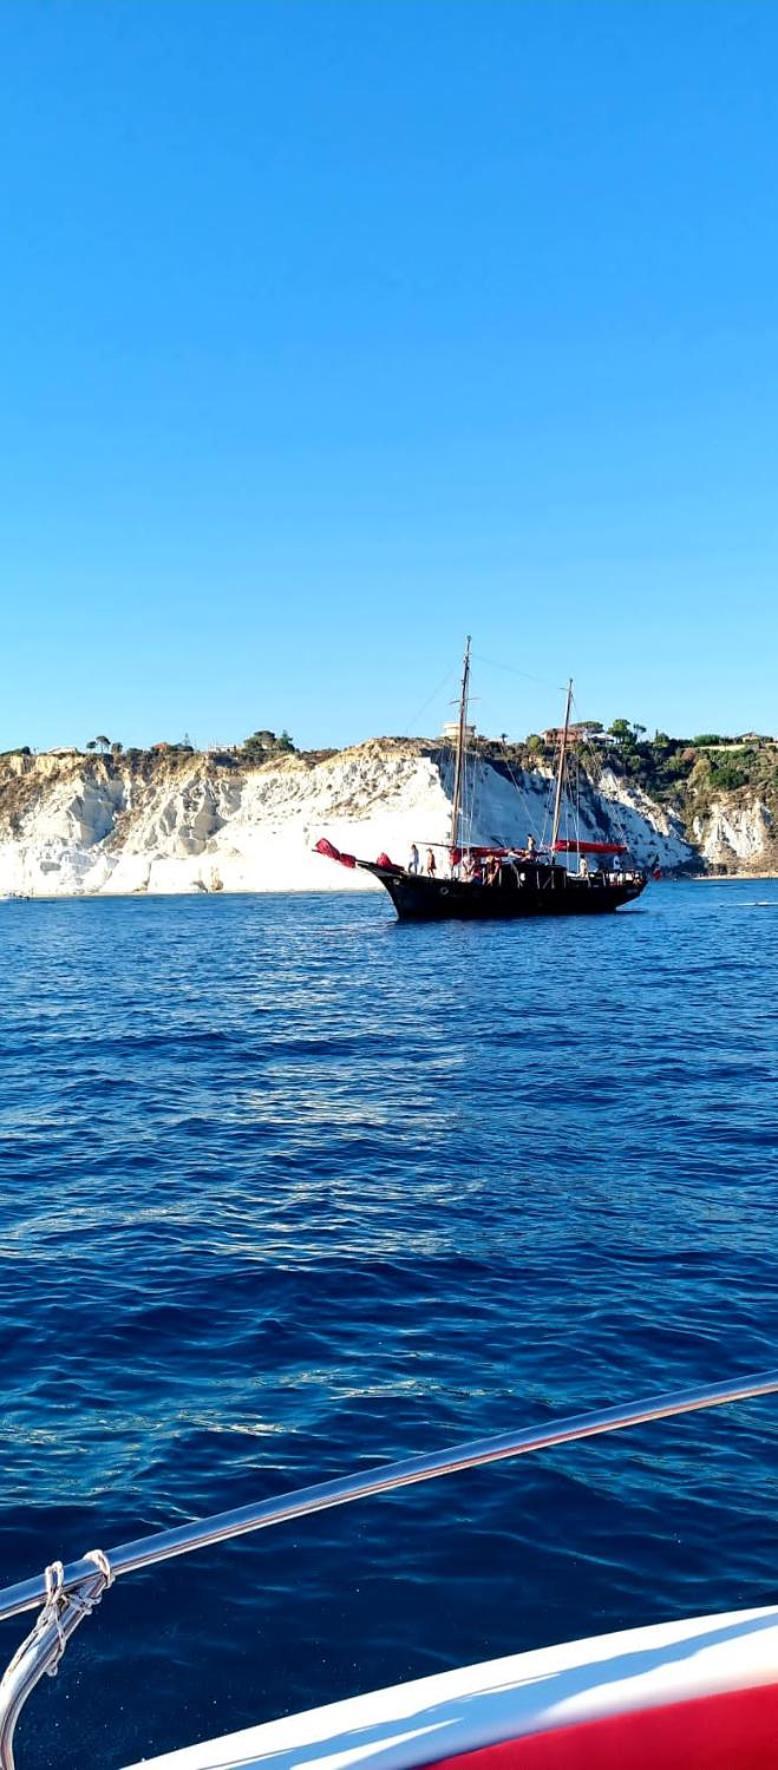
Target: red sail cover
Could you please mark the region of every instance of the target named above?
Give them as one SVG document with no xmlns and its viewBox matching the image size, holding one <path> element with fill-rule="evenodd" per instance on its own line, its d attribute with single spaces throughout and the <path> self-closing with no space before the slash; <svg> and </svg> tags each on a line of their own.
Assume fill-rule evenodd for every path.
<svg viewBox="0 0 778 1770">
<path fill-rule="evenodd" d="M 352 855 L 341 852 L 330 842 L 325 838 L 321 838 L 315 845 L 314 851 L 349 868 L 355 868 L 357 859 Z"/>
<path fill-rule="evenodd" d="M 627 844 L 620 844 L 591 841 L 583 841 L 560 839 L 554 845 L 555 852 L 568 853 L 614 855 L 627 853 Z"/>
</svg>

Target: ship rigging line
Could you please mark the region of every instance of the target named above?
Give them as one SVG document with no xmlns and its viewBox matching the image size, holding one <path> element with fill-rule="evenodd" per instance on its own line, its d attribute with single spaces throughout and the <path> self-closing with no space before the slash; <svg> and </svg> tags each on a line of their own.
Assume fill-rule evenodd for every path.
<svg viewBox="0 0 778 1770">
<path fill-rule="evenodd" d="M 404 728 L 403 735 L 407 737 L 417 735 L 411 729 L 423 715 L 431 704 L 437 697 L 455 678 L 455 672 L 453 668 L 449 668 L 442 679 L 428 696 L 422 706 L 418 708 Z"/>
<path fill-rule="evenodd" d="M 474 662 L 482 663 L 489 668 L 493 668 L 522 678 L 546 689 L 551 692 L 564 694 L 566 690 L 566 684 L 554 683 L 522 670 L 512 665 L 486 658 L 482 655 L 474 653 L 472 657 Z"/>
</svg>

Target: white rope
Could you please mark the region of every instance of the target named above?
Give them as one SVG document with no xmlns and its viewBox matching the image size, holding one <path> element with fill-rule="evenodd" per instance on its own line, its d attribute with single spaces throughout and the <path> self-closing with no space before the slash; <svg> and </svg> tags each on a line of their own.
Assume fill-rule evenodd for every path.
<svg viewBox="0 0 778 1770">
<path fill-rule="evenodd" d="M 103 1592 L 113 1583 L 115 1576 L 108 1557 L 103 1550 L 97 1549 L 90 1552 L 83 1558 L 92 1562 L 104 1582 L 94 1593 L 87 1593 L 77 1587 L 68 1592 L 64 1585 L 64 1566 L 58 1559 L 44 1569 L 45 1601 L 30 1632 L 21 1643 L 6 1669 L 4 1679 L 17 1667 L 21 1660 L 49 1626 L 53 1624 L 56 1629 L 58 1645 L 56 1659 L 46 1668 L 49 1676 L 55 1676 L 68 1642 L 61 1623 L 65 1610 L 75 1610 L 83 1617 L 88 1616 L 99 1602 Z"/>
<path fill-rule="evenodd" d="M 57 1599 L 63 1588 L 64 1582 L 64 1568 L 62 1562 L 58 1560 L 44 1568 L 44 1582 L 47 1606 Z"/>
<path fill-rule="evenodd" d="M 65 1652 L 66 1640 L 62 1629 L 61 1614 L 64 1583 L 64 1568 L 62 1562 L 58 1560 L 45 1567 L 44 1578 L 46 1601 L 38 1618 L 35 1632 L 39 1632 L 52 1621 L 56 1626 L 59 1648 L 58 1659 Z M 49 1669 L 49 1675 L 55 1675 L 57 1662 Z"/>
<path fill-rule="evenodd" d="M 93 1562 L 103 1576 L 105 1583 L 103 1590 L 107 1590 L 113 1584 L 115 1577 L 108 1555 L 98 1548 L 87 1553 L 83 1558 Z M 96 1600 L 102 1595 L 102 1591 Z"/>
<path fill-rule="evenodd" d="M 44 1569 L 45 1602 L 36 1619 L 32 1629 L 22 1642 L 6 1668 L 4 1679 L 14 1671 L 29 1649 L 51 1623 L 55 1623 L 58 1639 L 58 1659 L 49 1670 L 50 1675 L 55 1675 L 58 1660 L 64 1652 L 66 1643 L 61 1624 L 61 1609 L 64 1586 L 64 1568 L 61 1561 L 55 1561 Z"/>
</svg>

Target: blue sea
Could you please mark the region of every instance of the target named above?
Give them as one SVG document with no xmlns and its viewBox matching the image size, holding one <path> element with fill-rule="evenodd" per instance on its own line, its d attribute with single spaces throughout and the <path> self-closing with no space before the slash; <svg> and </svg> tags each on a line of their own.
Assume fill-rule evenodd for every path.
<svg viewBox="0 0 778 1770">
<path fill-rule="evenodd" d="M 410 1452 L 778 1364 L 778 884 L 734 881 L 655 885 L 632 911 L 589 923 L 399 927 L 384 895 L 10 902 L 0 905 L 4 987 L 0 1043 L 2 1445 L 0 1511 L 3 1583 L 156 1528 Z M 16 1737 L 19 1770 L 108 1770 L 254 1721 L 466 1661 L 650 1620 L 776 1600 L 775 1507 L 778 1401 L 768 1399 L 478 1471 L 278 1529 L 120 1581 L 31 1700 Z M 9 1656 L 27 1623 L 0 1628 L 0 1645 Z"/>
</svg>

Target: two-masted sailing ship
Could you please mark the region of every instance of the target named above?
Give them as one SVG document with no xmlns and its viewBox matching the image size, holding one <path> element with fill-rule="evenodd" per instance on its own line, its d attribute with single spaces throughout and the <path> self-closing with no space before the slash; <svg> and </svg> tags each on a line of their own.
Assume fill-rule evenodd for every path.
<svg viewBox="0 0 778 1770">
<path fill-rule="evenodd" d="M 467 843 L 463 838 L 462 819 L 471 659 L 468 637 L 464 656 L 457 726 L 450 834 L 439 865 L 440 843 L 421 843 L 429 858 L 423 870 L 415 843 L 409 866 L 396 865 L 384 852 L 374 862 L 340 851 L 324 837 L 315 846 L 318 853 L 349 868 L 359 868 L 371 874 L 387 889 L 400 920 L 425 921 L 448 919 L 520 919 L 539 916 L 595 915 L 612 912 L 640 896 L 647 882 L 646 873 L 631 865 L 626 844 L 560 836 L 569 747 L 573 681 L 568 684 L 563 727 L 560 733 L 550 840 L 546 845 L 530 834 L 525 847 L 498 847 Z"/>
</svg>

